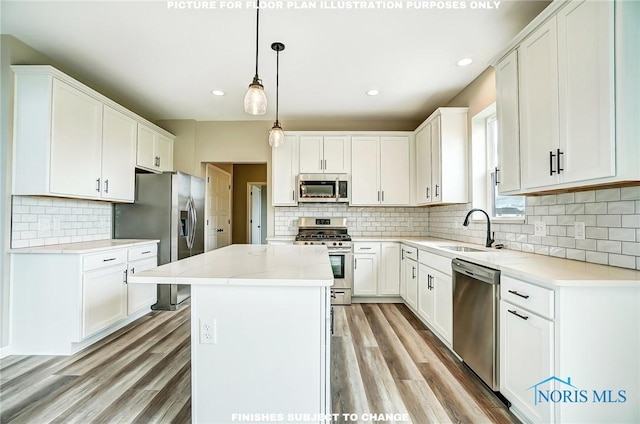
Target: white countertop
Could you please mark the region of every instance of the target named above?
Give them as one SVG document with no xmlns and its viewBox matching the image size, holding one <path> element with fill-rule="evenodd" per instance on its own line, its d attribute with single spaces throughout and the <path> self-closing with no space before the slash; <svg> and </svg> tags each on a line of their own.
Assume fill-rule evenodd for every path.
<svg viewBox="0 0 640 424">
<path fill-rule="evenodd" d="M 159 243 L 158 239 L 107 239 L 100 240 L 81 242 L 30 247 L 14 249 L 9 249 L 7 253 L 16 254 L 31 254 L 35 253 L 48 254 L 82 254 L 108 250 L 118 248 L 130 247 L 152 243 Z"/>
<path fill-rule="evenodd" d="M 161 266 L 129 277 L 130 283 L 165 283 L 203 285 L 242 285 L 283 286 L 331 286 L 334 280 L 326 246 L 276 245 L 252 245 L 238 244 L 225 247 Z"/>
</svg>

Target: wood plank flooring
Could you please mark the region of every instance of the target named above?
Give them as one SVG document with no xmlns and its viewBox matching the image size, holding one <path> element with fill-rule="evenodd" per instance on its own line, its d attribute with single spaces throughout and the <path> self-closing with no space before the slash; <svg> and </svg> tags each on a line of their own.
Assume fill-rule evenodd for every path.
<svg viewBox="0 0 640 424">
<path fill-rule="evenodd" d="M 37 356 L 11 356 L 0 361 L 0 423 L 189 423 L 191 419 L 190 400 L 190 352 L 189 319 L 190 309 L 188 305 L 175 312 L 153 312 L 76 355 L 65 357 Z M 335 330 L 332 340 L 332 365 L 331 374 L 333 413 L 370 414 L 408 414 L 409 421 L 417 424 L 436 423 L 514 423 L 519 422 L 504 406 L 404 305 L 386 304 L 355 304 L 347 307 L 335 307 Z"/>
</svg>

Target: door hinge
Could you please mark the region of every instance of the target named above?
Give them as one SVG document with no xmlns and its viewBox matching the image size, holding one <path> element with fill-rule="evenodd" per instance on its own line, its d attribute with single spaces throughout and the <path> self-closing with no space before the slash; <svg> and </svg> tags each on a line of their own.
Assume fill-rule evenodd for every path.
<svg viewBox="0 0 640 424">
<path fill-rule="evenodd" d="M 228 224 L 230 224 L 230 220 L 228 220 Z"/>
<path fill-rule="evenodd" d="M 228 189 L 230 190 L 231 189 L 231 185 L 228 185 Z"/>
<path fill-rule="evenodd" d="M 207 218 L 206 223 L 207 227 L 209 225 L 209 221 Z"/>
<path fill-rule="evenodd" d="M 207 177 L 207 183 L 211 182 L 210 181 L 210 177 Z"/>
</svg>

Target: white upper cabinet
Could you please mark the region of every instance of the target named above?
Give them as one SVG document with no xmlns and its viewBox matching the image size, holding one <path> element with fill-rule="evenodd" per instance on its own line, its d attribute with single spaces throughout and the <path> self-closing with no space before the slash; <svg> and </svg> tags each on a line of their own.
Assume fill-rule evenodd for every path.
<svg viewBox="0 0 640 424">
<path fill-rule="evenodd" d="M 134 202 L 137 128 L 142 119 L 86 86 L 50 66 L 42 65 L 17 65 L 11 67 L 15 74 L 14 116 L 13 181 L 12 194 L 67 197 L 124 202 Z M 167 157 L 170 170 L 172 150 L 172 139 L 158 129 L 157 133 L 166 141 L 163 155 Z"/>
<path fill-rule="evenodd" d="M 286 135 L 285 140 L 282 146 L 276 148 L 272 148 L 272 161 L 271 165 L 272 173 L 272 206 L 297 206 L 297 178 L 299 171 L 298 140 L 298 136 L 290 135 Z"/>
<path fill-rule="evenodd" d="M 53 194 L 66 195 L 75 195 L 91 198 L 99 198 L 101 191 L 101 154 L 102 132 L 102 104 L 94 98 L 56 79 L 52 80 L 52 102 L 50 111 L 51 121 L 49 193 Z M 16 149 L 27 148 L 22 142 L 34 142 L 33 148 L 39 148 L 42 143 L 35 145 L 36 140 L 18 139 Z M 28 112 L 24 110 L 18 110 L 18 113 Z M 17 176 L 21 170 L 16 170 Z"/>
<path fill-rule="evenodd" d="M 422 205 L 434 203 L 466 203 L 468 199 L 468 185 L 467 108 L 438 108 L 416 131 L 416 201 L 418 205 Z"/>
<path fill-rule="evenodd" d="M 103 199 L 126 201 L 133 201 L 135 197 L 135 175 L 134 171 L 136 150 L 137 125 L 136 121 L 110 107 L 105 105 L 103 110 L 102 147 L 102 176 L 101 187 Z"/>
<path fill-rule="evenodd" d="M 640 76 L 637 65 L 637 40 L 640 35 L 637 23 L 640 6 L 637 2 L 614 1 L 608 2 L 574 0 L 565 2 L 556 2 L 530 24 L 531 30 L 521 39 L 514 40 L 508 50 L 496 63 L 497 101 L 500 146 L 500 191 L 504 193 L 529 193 L 640 180 L 640 171 L 637 162 L 640 152 L 637 112 L 640 101 L 638 96 Z M 515 166 L 520 163 L 520 176 Z"/>
<path fill-rule="evenodd" d="M 613 1 L 573 1 L 558 12 L 557 17 L 559 97 L 558 96 L 560 129 L 559 146 L 561 157 L 559 163 L 563 169 L 559 174 L 561 181 L 565 183 L 587 180 L 615 175 L 614 92 L 614 72 L 612 59 L 614 51 L 613 14 Z"/>
<path fill-rule="evenodd" d="M 520 167 L 519 104 L 518 69 L 518 60 L 517 51 L 513 51 L 496 66 L 496 107 L 497 111 L 499 147 L 497 177 L 498 189 L 501 194 L 520 190 Z"/>
<path fill-rule="evenodd" d="M 145 125 L 138 124 L 138 136 L 136 162 L 136 166 L 143 169 L 159 173 L 173 170 L 173 140 L 163 135 L 159 132 Z"/>
<path fill-rule="evenodd" d="M 350 136 L 310 136 L 300 136 L 300 173 L 348 173 L 350 170 Z"/>
<path fill-rule="evenodd" d="M 351 204 L 364 206 L 385 205 L 391 206 L 396 205 L 401 206 L 410 204 L 410 136 L 353 136 L 351 143 L 351 155 L 353 159 L 351 169 Z"/>
</svg>

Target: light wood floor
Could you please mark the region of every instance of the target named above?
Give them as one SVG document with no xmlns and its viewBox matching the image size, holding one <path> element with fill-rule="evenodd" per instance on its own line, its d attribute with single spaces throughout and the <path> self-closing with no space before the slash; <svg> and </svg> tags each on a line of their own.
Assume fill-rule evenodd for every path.
<svg viewBox="0 0 640 424">
<path fill-rule="evenodd" d="M 11 356 L 0 361 L 0 423 L 190 423 L 190 368 L 189 305 L 176 312 L 153 312 L 102 341 L 75 355 L 67 357 L 37 356 Z M 405 306 L 389 304 L 355 304 L 348 307 L 336 307 L 335 332 L 332 338 L 332 370 L 331 374 L 333 413 L 370 413 L 409 414 L 412 423 L 509 423 L 517 421 L 490 391 L 447 350 L 434 335 L 421 324 Z"/>
</svg>

